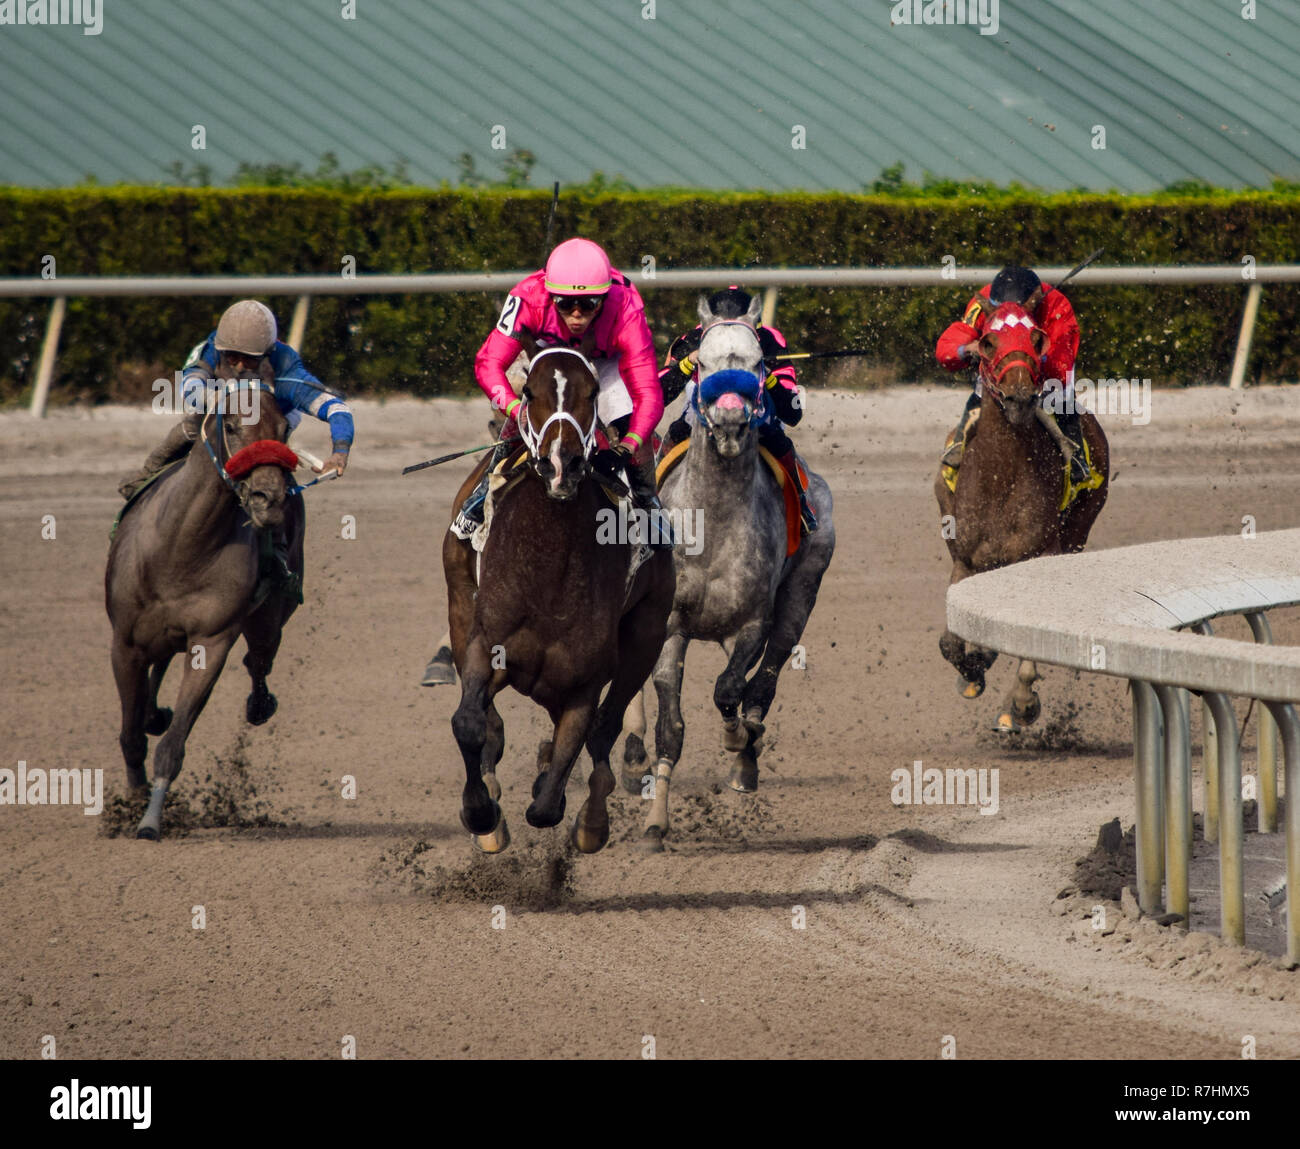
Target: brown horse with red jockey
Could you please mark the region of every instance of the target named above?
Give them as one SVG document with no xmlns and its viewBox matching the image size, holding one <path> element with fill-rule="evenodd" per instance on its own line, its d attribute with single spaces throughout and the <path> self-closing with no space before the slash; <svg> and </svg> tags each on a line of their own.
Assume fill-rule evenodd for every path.
<svg viewBox="0 0 1300 1149">
<path fill-rule="evenodd" d="M 974 574 L 1044 555 L 1080 552 L 1108 494 L 1109 456 L 1107 438 L 1093 414 L 1079 411 L 1082 444 L 1090 473 L 1086 482 L 1076 483 L 1070 474 L 1068 450 L 1063 451 L 1062 434 L 1049 410 L 1044 408 L 1043 365 L 1050 338 L 1019 303 L 994 304 L 984 301 L 988 319 L 978 345 L 981 394 L 977 433 L 969 435 L 959 470 L 942 465 L 934 487 L 941 513 L 942 532 L 953 560 L 950 585 Z M 959 670 L 958 688 L 966 698 L 976 698 L 985 687 L 985 675 L 998 653 L 967 643 L 946 629 L 940 640 L 941 653 Z M 1023 661 L 997 721 L 999 730 L 1013 730 L 1036 721 L 1042 706 L 1032 686 L 1039 676 L 1034 662 Z M 1050 407 L 1073 402 L 1073 394 L 1053 389 L 1046 398 Z"/>
</svg>

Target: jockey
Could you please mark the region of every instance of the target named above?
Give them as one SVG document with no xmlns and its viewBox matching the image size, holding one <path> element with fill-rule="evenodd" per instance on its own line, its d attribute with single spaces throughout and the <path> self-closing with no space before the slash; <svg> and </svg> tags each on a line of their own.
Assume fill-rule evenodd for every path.
<svg viewBox="0 0 1300 1149">
<path fill-rule="evenodd" d="M 1027 268 L 1011 265 L 1003 268 L 990 284 L 982 288 L 978 294 L 995 305 L 1010 302 L 1019 303 L 1049 338 L 1048 348 L 1042 359 L 1044 377 L 1048 382 L 1042 405 L 1054 415 L 1058 426 L 1075 449 L 1070 462 L 1072 483 L 1086 482 L 1092 473 L 1084 457 L 1082 431 L 1074 400 L 1074 367 L 1081 336 L 1073 308 L 1063 293 L 1041 282 L 1037 274 Z M 939 338 L 935 354 L 941 366 L 953 371 L 979 364 L 979 342 L 991 313 L 986 314 L 976 297 L 972 297 L 961 320 L 952 323 Z M 960 466 L 967 438 L 972 431 L 982 395 L 982 386 L 977 378 L 952 441 L 941 462 L 955 469 Z"/>
<path fill-rule="evenodd" d="M 516 420 L 521 404 L 506 375 L 523 348 L 521 337 L 530 336 L 538 345 L 577 348 L 593 362 L 599 380 L 598 419 L 610 431 L 610 453 L 625 467 L 633 502 L 650 511 L 661 510 L 657 494 L 651 436 L 664 411 L 652 338 L 644 314 L 644 304 L 635 286 L 612 266 L 600 245 L 583 238 L 572 238 L 553 249 L 544 269 L 530 275 L 510 290 L 496 325 L 474 359 L 476 379 L 495 407 L 507 416 L 487 472 L 510 454 L 521 439 Z M 466 500 L 452 524 L 453 534 L 466 539 L 483 523 L 488 472 Z"/>
<path fill-rule="evenodd" d="M 767 401 L 758 432 L 759 443 L 771 453 L 794 480 L 799 494 L 803 527 L 807 534 L 818 529 L 818 521 L 799 476 L 794 446 L 782 424 L 794 426 L 801 420 L 803 412 L 793 365 L 784 364 L 767 375 L 764 385 Z M 687 394 L 682 414 L 670 425 L 665 442 L 666 447 L 686 439 L 695 420 L 692 400 L 698 385 L 696 357 L 702 334 L 702 326 L 697 327 L 674 340 L 659 378 L 665 404 L 672 402 L 686 388 Z M 752 295 L 735 285 L 709 296 L 709 307 L 719 318 L 743 319 L 751 305 Z M 778 330 L 759 324 L 756 329 L 764 362 L 777 359 L 787 350 L 786 340 Z"/>
<path fill-rule="evenodd" d="M 306 411 L 330 425 L 333 452 L 321 471 L 336 470 L 340 476 L 346 468 L 354 431 L 352 413 L 344 401 L 324 390 L 315 376 L 306 370 L 297 351 L 277 338 L 277 324 L 271 311 L 262 303 L 250 299 L 237 302 L 223 313 L 214 332 L 192 350 L 182 372 L 180 401 L 187 414 L 146 459 L 140 472 L 120 484 L 119 491 L 127 500 L 147 483 L 148 479 L 170 463 L 185 456 L 198 436 L 204 416 L 203 391 L 217 381 L 257 377 L 274 388 L 275 397 L 292 430 Z"/>
</svg>

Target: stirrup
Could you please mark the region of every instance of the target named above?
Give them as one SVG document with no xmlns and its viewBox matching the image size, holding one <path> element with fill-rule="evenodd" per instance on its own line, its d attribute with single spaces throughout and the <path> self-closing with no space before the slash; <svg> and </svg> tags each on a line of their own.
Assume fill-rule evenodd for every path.
<svg viewBox="0 0 1300 1149">
<path fill-rule="evenodd" d="M 801 525 L 805 534 L 811 534 L 819 529 L 819 521 L 816 515 L 808 503 L 805 495 L 801 492 L 800 497 Z"/>
<path fill-rule="evenodd" d="M 1070 461 L 1070 472 L 1071 482 L 1076 485 L 1080 485 L 1089 481 L 1092 476 L 1093 472 L 1086 460 L 1082 448 L 1077 445 Z"/>
<path fill-rule="evenodd" d="M 965 440 L 963 435 L 948 446 L 941 458 L 941 465 L 955 470 L 960 467 L 964 454 Z"/>
</svg>

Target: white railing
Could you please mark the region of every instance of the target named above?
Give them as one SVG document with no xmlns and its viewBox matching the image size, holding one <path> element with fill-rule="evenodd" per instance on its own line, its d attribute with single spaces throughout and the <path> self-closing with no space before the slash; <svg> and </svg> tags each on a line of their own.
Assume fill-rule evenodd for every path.
<svg viewBox="0 0 1300 1149">
<path fill-rule="evenodd" d="M 1277 832 L 1276 729 L 1280 729 L 1285 763 L 1287 902 L 1287 960 L 1300 966 L 1300 722 L 1292 704 L 1300 701 L 1300 648 L 1272 647 L 1265 610 L 1300 604 L 1300 529 L 1259 534 L 1170 541 L 1074 555 L 1039 558 L 968 578 L 947 590 L 947 627 L 962 639 L 1016 657 L 1130 679 L 1134 703 L 1138 901 L 1144 913 L 1158 912 L 1165 884 L 1164 908 L 1189 920 L 1188 874 L 1191 852 L 1191 787 L 1188 690 L 1201 692 L 1206 712 L 1204 834 L 1220 848 L 1221 936 L 1233 944 L 1244 944 L 1243 832 L 1241 770 L 1236 719 L 1227 697 L 1234 694 L 1263 702 L 1259 742 L 1259 830 Z M 1245 614 L 1256 643 L 1213 637 L 1209 620 L 1226 614 Z"/>
<path fill-rule="evenodd" d="M 39 361 L 31 408 L 33 416 L 44 416 L 68 297 L 101 296 L 295 296 L 297 300 L 287 342 L 300 348 L 313 295 L 417 294 L 447 292 L 506 292 L 530 272 L 523 271 L 410 275 L 341 275 L 224 277 L 128 277 L 0 278 L 0 298 L 53 298 Z M 632 276 L 638 288 L 705 289 L 728 283 L 765 289 L 763 322 L 773 323 L 779 287 L 943 287 L 990 282 L 999 267 L 902 268 L 777 268 L 657 270 L 649 266 Z M 1218 284 L 1246 286 L 1247 294 L 1230 382 L 1233 390 L 1242 387 L 1263 283 L 1300 283 L 1300 265 L 1245 264 L 1174 267 L 1089 267 L 1072 280 L 1077 285 L 1165 285 Z M 1067 274 L 1068 267 L 1040 267 L 1037 272 L 1049 284 Z"/>
</svg>

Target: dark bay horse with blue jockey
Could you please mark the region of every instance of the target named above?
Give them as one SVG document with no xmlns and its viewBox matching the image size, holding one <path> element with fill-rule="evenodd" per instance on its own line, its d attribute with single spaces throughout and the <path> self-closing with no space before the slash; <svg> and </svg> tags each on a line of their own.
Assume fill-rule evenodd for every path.
<svg viewBox="0 0 1300 1149">
<path fill-rule="evenodd" d="M 154 751 L 152 794 L 136 835 L 157 841 L 167 789 L 182 769 L 187 738 L 240 635 L 249 647 L 244 662 L 253 683 L 246 705 L 246 719 L 255 726 L 268 721 L 277 702 L 266 686 L 284 625 L 300 601 L 305 515 L 300 494 L 290 492 L 290 473 L 299 461 L 285 443 L 290 426 L 276 401 L 273 387 L 259 380 L 231 380 L 218 385 L 200 422 L 199 442 L 186 458 L 142 492 L 121 518 L 108 554 L 105 601 L 113 630 L 112 663 L 122 709 L 120 741 L 130 788 L 144 788 L 148 734 L 162 735 Z M 182 654 L 183 672 L 174 711 L 158 706 L 158 691 L 170 662 Z M 273 553 L 268 533 L 282 527 L 288 558 Z"/>
<path fill-rule="evenodd" d="M 724 748 L 736 753 L 730 785 L 745 793 L 757 789 L 760 740 L 782 669 L 802 635 L 836 545 L 831 494 L 823 478 L 808 470 L 808 495 L 820 520 L 819 529 L 800 538 L 792 554 L 783 489 L 759 452 L 758 429 L 764 412 L 763 359 L 756 327 L 762 302 L 755 297 L 743 318 L 719 317 L 703 295 L 698 305 L 702 331 L 697 357 L 700 382 L 693 398 L 694 424 L 684 460 L 662 480 L 660 497 L 673 523 L 694 523 L 694 531 L 683 531 L 674 550 L 678 581 L 666 641 L 653 675 L 658 702 L 653 798 L 642 841 L 649 849 L 660 849 L 669 828 L 668 784 L 682 751 L 685 728 L 680 704 L 686 648 L 692 639 L 718 642 L 729 657 L 727 666 L 716 681 L 713 700 L 722 718 Z M 628 791 L 645 793 L 641 768 L 626 750 L 622 780 Z"/>
<path fill-rule="evenodd" d="M 640 691 L 661 650 L 675 585 L 672 555 L 667 549 L 650 550 L 607 531 L 615 509 L 591 463 L 596 442 L 598 379 L 593 365 L 578 351 L 558 347 L 533 350 L 517 418 L 527 451 L 522 460 L 506 460 L 492 480 L 481 537 L 462 541 L 449 528 L 443 545 L 452 650 L 463 693 L 451 724 L 467 771 L 460 818 L 480 849 L 495 854 L 510 844 L 495 770 L 504 750 L 504 726 L 493 700 L 508 685 L 544 707 L 553 722 L 553 736 L 541 744 L 527 820 L 534 827 L 553 827 L 563 819 L 568 776 L 584 744 L 593 762 L 589 794 L 573 826 L 573 840 L 581 852 L 594 853 L 607 843 L 610 826 L 605 801 L 615 783 L 608 759 L 629 700 Z M 465 482 L 455 501 L 457 509 L 478 483 L 488 460 L 484 459 Z"/>
</svg>

